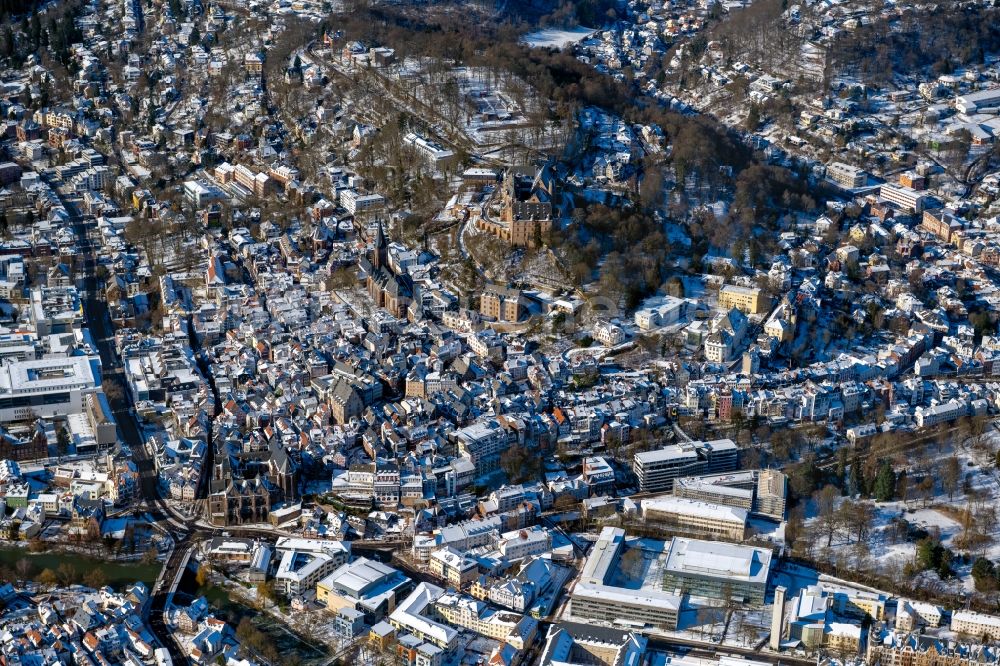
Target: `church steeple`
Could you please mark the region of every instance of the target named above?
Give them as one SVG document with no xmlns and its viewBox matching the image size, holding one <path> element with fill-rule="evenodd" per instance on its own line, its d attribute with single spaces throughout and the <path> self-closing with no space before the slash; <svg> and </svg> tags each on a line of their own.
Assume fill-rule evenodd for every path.
<svg viewBox="0 0 1000 666">
<path fill-rule="evenodd" d="M 383 228 L 382 221 L 379 219 L 375 240 L 372 264 L 375 269 L 383 268 L 387 263 L 387 249 L 388 245 Z"/>
</svg>

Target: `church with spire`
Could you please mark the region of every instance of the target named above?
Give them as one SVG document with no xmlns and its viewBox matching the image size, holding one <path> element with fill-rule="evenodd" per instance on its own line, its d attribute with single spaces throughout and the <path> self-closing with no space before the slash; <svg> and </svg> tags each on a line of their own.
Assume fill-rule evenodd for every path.
<svg viewBox="0 0 1000 666">
<path fill-rule="evenodd" d="M 406 273 L 398 274 L 388 263 L 388 243 L 381 221 L 379 221 L 372 251 L 368 257 L 363 257 L 359 263 L 365 274 L 368 293 L 375 305 L 384 309 L 399 319 L 407 319 L 408 310 L 413 298 L 414 289 L 412 279 Z"/>
</svg>

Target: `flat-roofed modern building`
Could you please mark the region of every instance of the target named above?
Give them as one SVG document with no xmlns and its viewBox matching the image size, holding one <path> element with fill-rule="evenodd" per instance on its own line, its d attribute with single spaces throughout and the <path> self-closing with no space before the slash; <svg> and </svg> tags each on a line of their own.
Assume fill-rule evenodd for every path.
<svg viewBox="0 0 1000 666">
<path fill-rule="evenodd" d="M 196 180 L 189 180 L 184 182 L 183 189 L 185 199 L 197 207 L 201 207 L 211 203 L 225 200 L 227 196 L 221 189 L 213 184 Z"/>
<path fill-rule="evenodd" d="M 915 213 L 920 213 L 926 207 L 929 197 L 925 194 L 912 188 L 906 187 L 901 185 L 883 184 L 880 189 L 880 196 L 885 200 L 908 212 Z"/>
<path fill-rule="evenodd" d="M 403 142 L 406 144 L 413 147 L 420 155 L 433 164 L 436 164 L 454 157 L 455 153 L 451 150 L 434 141 L 412 132 L 404 135 Z"/>
<path fill-rule="evenodd" d="M 47 418 L 82 413 L 84 409 L 84 396 L 97 390 L 99 383 L 99 374 L 94 367 L 100 362 L 87 356 L 60 356 L 11 362 L 0 365 L 0 421 L 13 421 L 41 417 Z"/>
<path fill-rule="evenodd" d="M 741 471 L 732 473 L 679 478 L 674 480 L 673 495 L 680 497 L 745 509 L 751 514 L 781 521 L 784 517 L 787 492 L 787 477 L 781 471 L 765 469 Z"/>
<path fill-rule="evenodd" d="M 65 287 L 36 287 L 31 290 L 30 297 L 30 315 L 32 323 L 35 327 L 36 335 L 39 339 L 55 333 L 68 333 L 80 328 L 83 323 L 83 309 L 78 290 L 73 286 Z"/>
<path fill-rule="evenodd" d="M 641 492 L 667 491 L 672 489 L 674 479 L 679 477 L 727 472 L 736 470 L 738 462 L 738 449 L 735 443 L 728 438 L 706 442 L 696 441 L 670 445 L 661 449 L 635 454 L 633 464 L 633 470 L 638 478 Z"/>
<path fill-rule="evenodd" d="M 753 508 L 754 500 L 754 490 L 756 483 L 752 471 L 742 471 L 729 474 L 693 476 L 674 479 L 673 494 L 678 497 L 742 508 L 749 511 Z"/>
<path fill-rule="evenodd" d="M 960 96 L 955 99 L 955 106 L 958 111 L 965 114 L 974 114 L 978 112 L 982 109 L 991 108 L 1000 108 L 1000 87 L 978 91 Z"/>
<path fill-rule="evenodd" d="M 664 572 L 664 587 L 669 590 L 693 596 L 721 599 L 727 598 L 738 603 L 759 606 L 763 606 L 773 553 L 768 549 L 729 543 L 674 537 L 670 545 Z"/>
<path fill-rule="evenodd" d="M 339 199 L 341 206 L 347 210 L 350 214 L 355 215 L 368 211 L 383 207 L 385 203 L 385 198 L 377 194 L 360 194 L 352 190 L 345 190 L 340 193 Z"/>
<path fill-rule="evenodd" d="M 287 597 L 302 595 L 313 588 L 317 583 L 350 559 L 350 543 L 331 540 L 282 537 L 277 540 L 275 549 L 281 557 L 275 577 L 276 588 Z"/>
<path fill-rule="evenodd" d="M 681 603 L 681 596 L 662 591 L 658 580 L 651 586 L 644 586 L 640 589 L 625 588 L 609 584 L 620 564 L 622 555 L 626 547 L 624 530 L 605 526 L 586 561 L 580 576 L 571 594 L 570 613 L 573 617 L 583 620 L 591 619 L 603 622 L 614 622 L 622 618 L 667 629 L 676 629 Z"/>
<path fill-rule="evenodd" d="M 477 474 L 483 474 L 499 469 L 500 454 L 507 449 L 510 442 L 508 433 L 496 419 L 485 419 L 475 422 L 455 432 L 454 436 L 460 454 L 469 457 L 475 465 Z"/>
<path fill-rule="evenodd" d="M 867 175 L 864 170 L 854 166 L 839 162 L 831 162 L 827 167 L 826 173 L 828 178 L 842 187 L 846 189 L 853 189 L 863 187 L 867 181 Z"/>
<path fill-rule="evenodd" d="M 750 513 L 778 520 L 783 520 L 785 515 L 787 498 L 787 476 L 781 471 L 770 469 L 762 469 L 757 474 L 757 483 L 754 506 Z"/>
<path fill-rule="evenodd" d="M 748 509 L 728 506 L 672 496 L 665 496 L 657 498 L 641 500 L 641 508 L 643 517 L 647 522 L 665 526 L 684 533 L 706 535 L 719 538 L 741 541 L 746 537 Z"/>
</svg>

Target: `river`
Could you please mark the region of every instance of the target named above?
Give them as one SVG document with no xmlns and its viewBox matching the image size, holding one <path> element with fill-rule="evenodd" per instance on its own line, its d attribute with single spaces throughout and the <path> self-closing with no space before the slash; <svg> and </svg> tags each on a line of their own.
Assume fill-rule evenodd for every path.
<svg viewBox="0 0 1000 666">
<path fill-rule="evenodd" d="M 31 569 L 27 576 L 34 581 L 45 568 L 55 571 L 62 565 L 67 564 L 73 567 L 79 577 L 96 569 L 102 571 L 108 584 L 117 589 L 122 589 L 135 582 L 141 581 L 151 586 L 160 571 L 160 563 L 149 564 L 109 561 L 66 551 L 50 551 L 32 554 L 27 548 L 3 547 L 0 551 L 0 567 L 7 567 L 22 575 L 17 569 L 18 562 L 23 559 L 30 563 Z"/>
</svg>

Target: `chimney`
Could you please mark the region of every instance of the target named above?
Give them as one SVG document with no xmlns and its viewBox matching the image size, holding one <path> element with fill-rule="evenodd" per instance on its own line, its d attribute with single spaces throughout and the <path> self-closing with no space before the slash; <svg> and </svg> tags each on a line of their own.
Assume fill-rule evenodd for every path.
<svg viewBox="0 0 1000 666">
<path fill-rule="evenodd" d="M 782 634 L 784 619 L 786 589 L 783 585 L 775 588 L 771 622 L 770 641 L 770 646 L 772 650 L 779 651 L 782 639 Z"/>
</svg>

